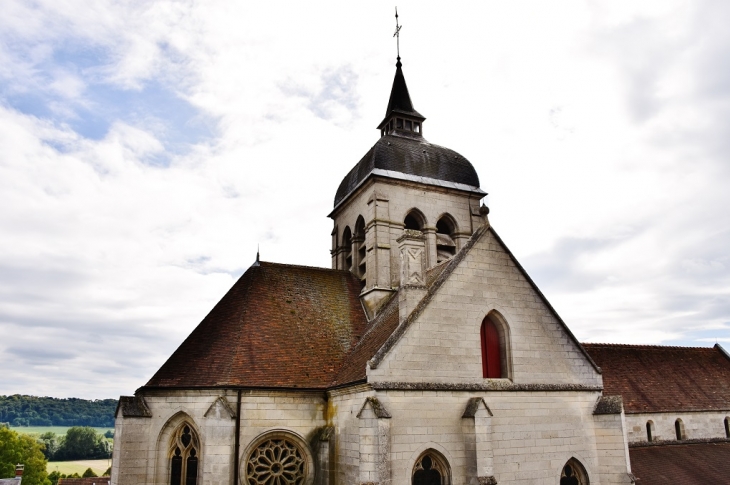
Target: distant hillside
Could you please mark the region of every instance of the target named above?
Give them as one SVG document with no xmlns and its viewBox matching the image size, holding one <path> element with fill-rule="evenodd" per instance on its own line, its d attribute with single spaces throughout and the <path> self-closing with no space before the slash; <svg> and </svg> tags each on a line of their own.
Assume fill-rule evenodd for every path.
<svg viewBox="0 0 730 485">
<path fill-rule="evenodd" d="M 89 400 L 74 398 L 63 399 L 48 397 L 41 397 L 22 395 L 14 395 L 10 396 L 0 396 L 0 423 L 8 423 L 12 426 L 77 426 L 114 427 L 114 414 L 117 404 L 117 399 Z"/>
</svg>

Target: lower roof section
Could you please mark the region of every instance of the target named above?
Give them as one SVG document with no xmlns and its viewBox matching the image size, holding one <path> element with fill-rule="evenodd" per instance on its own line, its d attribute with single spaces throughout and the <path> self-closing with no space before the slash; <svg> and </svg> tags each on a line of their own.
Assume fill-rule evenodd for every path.
<svg viewBox="0 0 730 485">
<path fill-rule="evenodd" d="M 691 484 L 717 484 L 730 483 L 730 440 L 721 442 L 705 442 L 681 444 L 668 444 L 630 447 L 629 451 L 633 475 L 638 479 L 637 484 L 642 485 Z"/>
</svg>

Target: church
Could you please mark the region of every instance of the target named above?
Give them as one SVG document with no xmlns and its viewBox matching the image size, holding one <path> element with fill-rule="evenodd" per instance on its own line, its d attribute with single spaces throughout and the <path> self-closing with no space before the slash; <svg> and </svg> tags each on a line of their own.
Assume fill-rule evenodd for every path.
<svg viewBox="0 0 730 485">
<path fill-rule="evenodd" d="M 424 136 L 425 117 L 413 108 L 399 56 L 393 85 L 377 141 L 343 179 L 333 196 L 330 269 L 255 261 L 149 381 L 132 396 L 122 396 L 117 410 L 111 483 L 118 485 L 388 485 L 581 484 L 728 483 L 730 472 L 730 356 L 719 346 L 704 349 L 579 343 L 491 225 L 478 175 L 471 163 L 456 151 L 428 142 Z"/>
</svg>

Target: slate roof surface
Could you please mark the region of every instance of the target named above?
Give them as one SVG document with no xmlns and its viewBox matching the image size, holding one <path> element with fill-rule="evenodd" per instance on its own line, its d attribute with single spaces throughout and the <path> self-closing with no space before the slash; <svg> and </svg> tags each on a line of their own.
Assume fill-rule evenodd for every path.
<svg viewBox="0 0 730 485">
<path fill-rule="evenodd" d="M 730 410 L 730 359 L 718 345 L 712 348 L 696 348 L 640 345 L 592 344 L 584 343 L 584 347 L 603 371 L 604 395 L 622 395 L 626 413 L 722 410 Z"/>
<path fill-rule="evenodd" d="M 324 389 L 334 380 L 345 356 L 368 324 L 359 299 L 361 285 L 357 278 L 345 271 L 262 262 L 248 269 L 150 380 L 144 388 L 187 388 L 223 386 Z"/>
<path fill-rule="evenodd" d="M 397 67 L 386 112 L 385 118 L 388 119 L 391 114 L 395 112 L 406 114 L 424 120 L 426 119 L 416 111 L 411 100 L 405 79 L 402 70 L 402 66 L 400 61 L 395 65 Z"/>
<path fill-rule="evenodd" d="M 637 485 L 664 485 L 668 484 L 679 485 L 719 484 L 730 483 L 730 443 L 699 443 L 676 445 L 668 445 L 637 447 L 630 447 L 629 450 L 632 472 L 637 479 Z"/>
<path fill-rule="evenodd" d="M 479 188 L 479 179 L 475 169 L 469 161 L 455 151 L 430 143 L 421 137 L 406 137 L 394 135 L 387 135 L 380 138 L 366 154 L 344 178 L 337 190 L 334 202 L 335 207 L 376 169 L 387 170 L 405 174 L 458 183 Z"/>
</svg>

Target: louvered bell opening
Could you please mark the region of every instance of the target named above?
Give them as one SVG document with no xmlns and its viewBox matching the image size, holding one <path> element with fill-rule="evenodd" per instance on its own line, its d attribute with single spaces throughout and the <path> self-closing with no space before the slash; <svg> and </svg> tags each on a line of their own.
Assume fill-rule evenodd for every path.
<svg viewBox="0 0 730 485">
<path fill-rule="evenodd" d="M 437 255 L 437 263 L 440 263 L 454 256 L 456 251 L 456 245 L 452 238 L 448 234 L 436 233 Z"/>
</svg>

